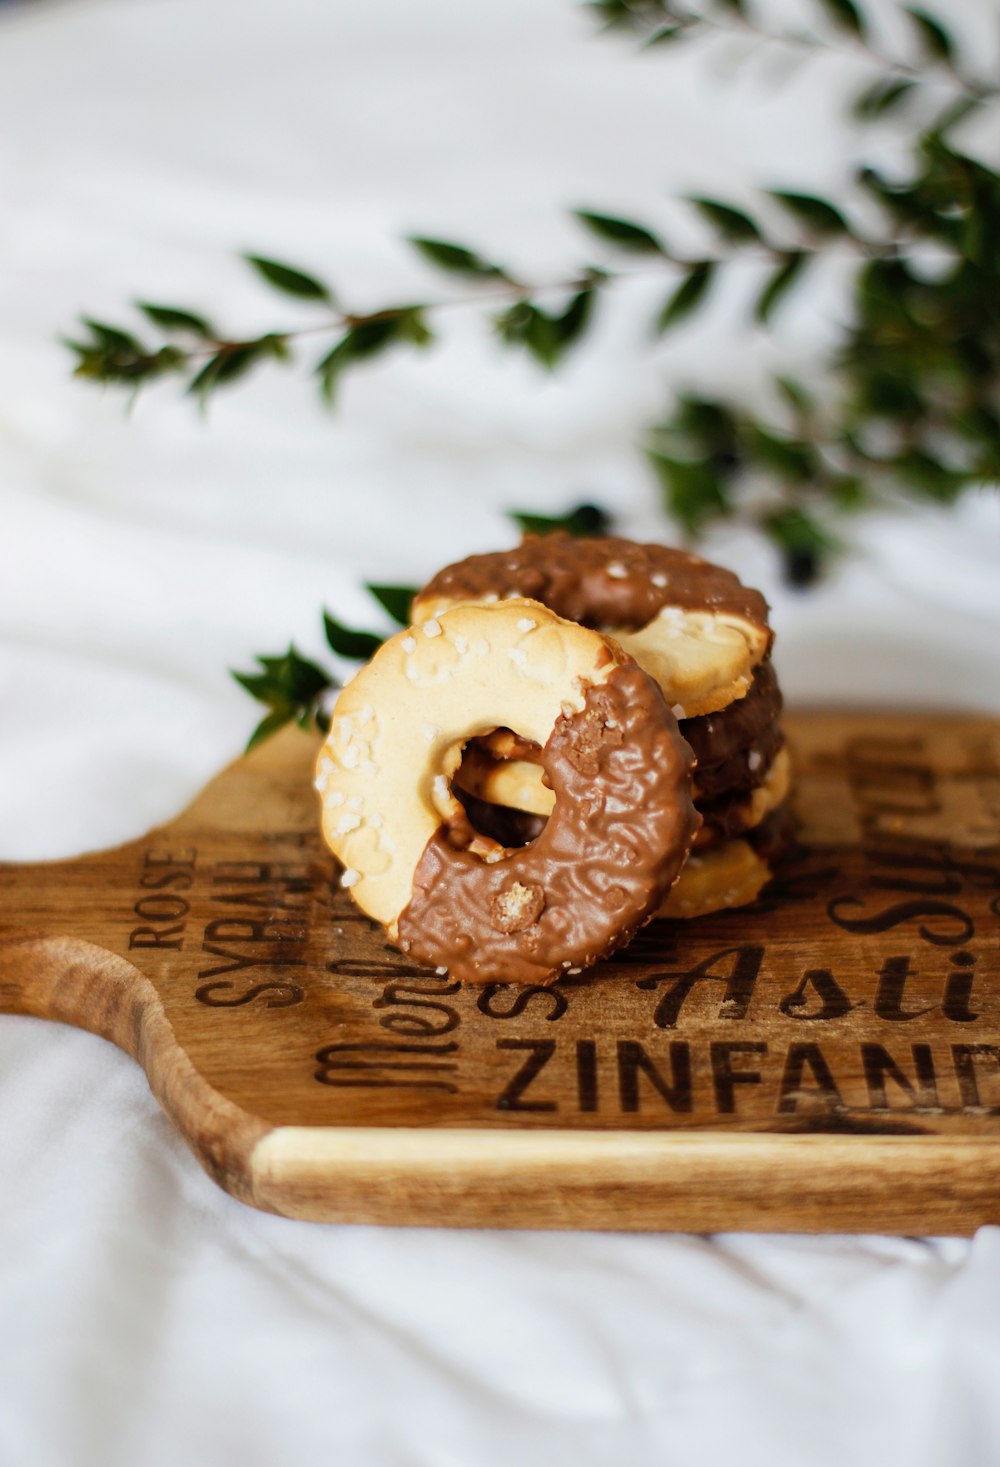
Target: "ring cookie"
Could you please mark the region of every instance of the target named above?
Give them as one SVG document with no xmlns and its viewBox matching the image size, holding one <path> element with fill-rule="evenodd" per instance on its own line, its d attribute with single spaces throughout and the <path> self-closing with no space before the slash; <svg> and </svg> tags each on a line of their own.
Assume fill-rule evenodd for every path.
<svg viewBox="0 0 1000 1467">
<path fill-rule="evenodd" d="M 755 901 L 774 874 L 768 862 L 745 839 L 733 839 L 704 853 L 692 854 L 657 914 L 658 918 L 692 919 L 729 908 L 746 906 Z"/>
<path fill-rule="evenodd" d="M 518 598 L 491 605 L 457 604 L 389 639 L 341 693 L 317 767 L 324 838 L 345 867 L 342 881 L 362 910 L 382 923 L 405 953 L 465 981 L 550 982 L 566 970 L 585 968 L 623 943 L 659 908 L 688 855 L 700 821 L 690 799 L 692 755 L 658 686 L 612 639 L 563 619 L 536 601 Z M 540 749 L 541 766 L 556 797 L 542 833 L 529 844 L 512 850 L 476 832 L 450 786 L 468 740 L 508 727 Z"/>
<path fill-rule="evenodd" d="M 760 823 L 741 837 L 725 841 L 708 850 L 698 850 L 692 854 L 656 917 L 689 919 L 710 915 L 721 910 L 746 906 L 755 901 L 796 848 L 794 816 L 787 802 L 768 814 Z"/>
<path fill-rule="evenodd" d="M 544 537 L 527 536 L 515 550 L 471 557 L 438 573 L 415 599 L 412 612 L 415 623 L 437 617 L 453 604 L 529 596 L 574 622 L 606 631 L 658 681 L 678 719 L 710 715 L 748 694 L 756 667 L 766 656 L 773 640 L 767 619 L 767 605 L 760 593 L 743 586 L 734 574 L 686 551 L 611 537 L 587 540 L 560 533 Z"/>
</svg>

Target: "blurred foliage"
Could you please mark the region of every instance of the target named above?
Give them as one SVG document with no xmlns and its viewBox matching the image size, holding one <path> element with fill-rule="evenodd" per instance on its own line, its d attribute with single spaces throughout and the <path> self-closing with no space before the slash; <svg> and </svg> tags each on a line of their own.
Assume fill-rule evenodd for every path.
<svg viewBox="0 0 1000 1467">
<path fill-rule="evenodd" d="M 477 248 L 418 235 L 408 241 L 428 263 L 473 290 L 466 298 L 487 311 L 496 339 L 551 372 L 586 338 L 605 287 L 632 272 L 662 269 L 669 282 L 650 324 L 653 337 L 687 327 L 710 302 L 720 275 L 741 261 L 760 273 L 751 313 L 761 329 L 775 330 L 785 306 L 831 251 L 852 264 L 853 283 L 841 339 L 805 382 L 785 374 L 774 379 L 768 412 L 679 388 L 668 413 L 650 428 L 643 447 L 670 516 L 692 538 L 715 519 L 738 517 L 756 524 L 781 552 L 790 582 L 806 586 L 840 544 L 836 526 L 845 517 L 902 495 L 951 505 L 966 487 L 1000 480 L 1000 175 L 954 142 L 955 130 L 974 113 L 990 118 L 994 145 L 1000 136 L 1000 86 L 967 70 L 962 46 L 944 18 L 921 8 L 901 8 L 910 36 L 906 58 L 881 50 L 877 28 L 857 0 L 801 0 L 803 23 L 776 31 L 747 0 L 711 0 L 685 6 L 670 0 L 592 0 L 586 8 L 603 28 L 648 49 L 744 36 L 755 54 L 764 45 L 802 55 L 832 50 L 854 57 L 861 79 L 847 106 L 860 132 L 855 197 L 874 205 L 875 229 L 858 222 L 852 202 L 774 187 L 750 204 L 700 196 L 687 201 L 707 227 L 713 244 L 695 257 L 678 254 L 648 223 L 580 207 L 574 217 L 606 262 L 581 264 L 559 286 L 527 284 Z M 317 309 L 316 325 L 243 339 L 222 333 L 196 309 L 143 302 L 136 307 L 155 339 L 87 317 L 71 342 L 79 376 L 136 390 L 153 379 L 176 374 L 201 403 L 264 364 L 292 362 L 316 334 L 332 337 L 312 364 L 321 395 L 332 404 L 342 375 L 391 350 L 421 348 L 433 341 L 434 304 L 409 302 L 358 315 L 341 310 L 330 284 L 285 262 L 247 254 L 246 261 L 267 287 Z M 264 671 L 242 679 L 271 708 L 270 719 L 315 699 L 306 665 L 291 648 L 285 659 L 261 659 Z M 891 176 L 863 161 L 869 143 L 887 120 L 905 131 L 910 163 Z M 335 651 L 345 653 L 347 631 L 328 617 L 327 634 Z M 525 510 L 514 516 L 524 528 L 545 529 L 547 518 Z M 582 523 L 606 528 L 604 512 L 589 506 Z M 371 590 L 393 616 L 402 605 Z"/>
</svg>

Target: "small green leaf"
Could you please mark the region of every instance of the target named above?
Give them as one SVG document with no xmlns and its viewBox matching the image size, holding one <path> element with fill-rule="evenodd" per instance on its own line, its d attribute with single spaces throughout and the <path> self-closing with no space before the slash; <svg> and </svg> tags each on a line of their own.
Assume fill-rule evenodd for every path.
<svg viewBox="0 0 1000 1467">
<path fill-rule="evenodd" d="M 245 375 L 247 371 L 264 357 L 273 355 L 273 348 L 265 337 L 259 341 L 225 347 L 216 355 L 217 365 L 213 385 L 222 385 L 234 382 Z"/>
<path fill-rule="evenodd" d="M 643 226 L 627 220 L 589 211 L 575 210 L 575 217 L 596 236 L 604 241 L 633 252 L 663 254 L 663 248 L 656 236 Z"/>
<path fill-rule="evenodd" d="M 560 354 L 560 344 L 552 317 L 540 308 L 532 306 L 529 310 L 524 338 L 524 344 L 538 363 L 549 371 L 554 370 Z"/>
<path fill-rule="evenodd" d="M 643 43 L 643 50 L 654 49 L 663 45 L 678 41 L 690 27 L 690 23 L 675 22 L 658 28 L 650 34 Z"/>
<path fill-rule="evenodd" d="M 833 477 L 829 484 L 829 491 L 838 510 L 846 514 L 854 513 L 866 507 L 870 501 L 870 495 L 865 481 L 856 475 L 844 474 Z"/>
<path fill-rule="evenodd" d="M 281 708 L 287 705 L 295 706 L 310 702 L 330 686 L 337 686 L 336 681 L 322 667 L 299 654 L 293 643 L 286 652 L 276 656 L 258 655 L 256 659 L 263 671 L 258 673 L 231 673 L 235 680 L 256 698 L 272 708 Z"/>
<path fill-rule="evenodd" d="M 365 588 L 400 627 L 410 626 L 412 602 L 417 593 L 418 588 L 406 586 L 366 583 Z"/>
<path fill-rule="evenodd" d="M 434 340 L 434 333 L 427 323 L 425 313 L 425 307 L 413 306 L 400 309 L 398 331 L 399 337 L 421 348 Z"/>
<path fill-rule="evenodd" d="M 727 404 L 688 392 L 679 394 L 674 423 L 678 431 L 692 438 L 710 454 L 730 453 L 735 449 L 737 441 L 737 423 L 733 412 Z"/>
<path fill-rule="evenodd" d="M 212 355 L 192 380 L 187 389 L 189 394 L 199 397 L 203 403 L 207 400 L 208 394 L 220 386 L 232 384 L 244 376 L 259 358 L 261 354 L 256 343 L 224 348 Z"/>
<path fill-rule="evenodd" d="M 782 262 L 772 274 L 758 297 L 755 307 L 755 317 L 757 321 L 768 325 L 773 314 L 787 293 L 797 281 L 810 259 L 809 253 L 799 251 L 786 254 L 782 258 Z"/>
<path fill-rule="evenodd" d="M 702 302 L 708 291 L 715 273 L 715 262 L 703 261 L 691 267 L 678 287 L 671 293 L 660 312 L 656 324 L 656 333 L 661 335 L 691 314 Z"/>
<path fill-rule="evenodd" d="M 423 347 L 434 338 L 424 319 L 422 307 L 389 308 L 366 320 L 359 320 L 317 363 L 314 372 L 320 379 L 322 396 L 328 405 L 332 405 L 340 373 L 352 362 L 370 359 L 400 341 Z"/>
<path fill-rule="evenodd" d="M 216 339 L 213 329 L 205 318 L 183 309 L 145 302 L 136 302 L 137 308 L 144 313 L 152 323 L 168 333 L 177 331 L 189 333 L 207 339 Z"/>
<path fill-rule="evenodd" d="M 128 385 L 135 390 L 147 379 L 186 363 L 186 355 L 173 348 L 163 348 L 153 354 L 147 354 L 140 348 L 138 353 L 131 348 L 125 349 L 92 342 L 85 343 L 63 338 L 63 344 L 77 355 L 77 361 L 72 374 L 82 379 L 108 384 Z"/>
<path fill-rule="evenodd" d="M 707 521 L 717 516 L 729 514 L 731 508 L 723 478 L 714 465 L 708 461 L 690 461 L 673 459 L 655 450 L 647 450 L 647 456 L 660 481 L 667 510 L 685 530 L 695 534 L 702 529 Z"/>
<path fill-rule="evenodd" d="M 689 200 L 725 239 L 734 243 L 747 243 L 760 241 L 762 237 L 758 226 L 746 212 L 724 202 L 704 197 L 691 197 Z"/>
<path fill-rule="evenodd" d="M 896 369 L 881 367 L 880 354 L 869 354 L 869 360 L 857 367 L 855 374 L 855 392 L 862 412 L 869 417 L 879 417 L 905 421 L 916 421 L 926 410 L 926 405 L 904 362 L 900 361 Z"/>
<path fill-rule="evenodd" d="M 553 370 L 566 351 L 585 334 L 591 319 L 597 286 L 607 278 L 606 271 L 590 266 L 581 276 L 581 287 L 570 298 L 561 312 L 547 312 L 528 299 L 520 299 L 493 317 L 493 326 L 501 340 L 508 346 L 524 347 L 545 369 Z"/>
<path fill-rule="evenodd" d="M 780 203 L 800 222 L 814 233 L 823 235 L 850 234 L 850 227 L 842 212 L 827 200 L 814 195 L 785 191 L 771 191 L 771 196 Z"/>
<path fill-rule="evenodd" d="M 801 383 L 784 375 L 776 374 L 773 378 L 775 386 L 795 413 L 799 416 L 804 418 L 809 416 L 815 409 L 815 404 L 812 397 Z"/>
<path fill-rule="evenodd" d="M 816 452 L 812 445 L 796 439 L 776 434 L 755 423 L 750 425 L 748 439 L 749 449 L 762 466 L 774 472 L 783 479 L 793 482 L 808 482 L 817 475 Z"/>
<path fill-rule="evenodd" d="M 242 688 L 258 701 L 263 702 L 272 707 L 282 706 L 289 701 L 284 688 L 279 679 L 267 672 L 242 673 L 232 670 L 231 675 Z"/>
<path fill-rule="evenodd" d="M 385 639 L 373 633 L 355 630 L 347 627 L 330 614 L 324 611 L 324 626 L 327 643 L 334 652 L 347 659 L 366 661 L 374 655 Z"/>
<path fill-rule="evenodd" d="M 267 333 L 259 339 L 256 345 L 256 352 L 260 357 L 271 356 L 275 361 L 288 362 L 293 358 L 287 335 L 277 333 Z"/>
<path fill-rule="evenodd" d="M 296 716 L 294 710 L 277 710 L 269 713 L 261 720 L 252 733 L 245 747 L 245 753 L 249 753 L 294 720 Z"/>
<path fill-rule="evenodd" d="M 351 329 L 347 338 L 349 353 L 351 357 L 357 360 L 365 359 L 379 354 L 396 340 L 400 333 L 400 320 L 394 316 L 362 322 Z"/>
<path fill-rule="evenodd" d="M 946 63 L 952 63 L 955 55 L 955 42 L 950 34 L 935 17 L 918 8 L 903 7 L 914 25 L 923 48 L 931 58 Z"/>
<path fill-rule="evenodd" d="M 561 515 L 546 516 L 531 512 L 512 510 L 506 513 L 520 527 L 523 533 L 540 536 L 558 532 L 565 532 L 576 538 L 598 537 L 607 534 L 611 526 L 611 516 L 601 507 L 586 502 Z"/>
<path fill-rule="evenodd" d="M 761 525 L 767 535 L 782 552 L 786 579 L 793 587 L 804 588 L 815 581 L 824 562 L 834 553 L 841 549 L 840 543 L 825 531 L 812 515 L 798 507 L 788 507 L 773 512 L 762 519 Z"/>
<path fill-rule="evenodd" d="M 266 282 L 279 291 L 297 298 L 316 301 L 331 302 L 332 296 L 327 286 L 314 277 L 290 265 L 253 254 L 245 254 L 243 258 L 257 271 Z"/>
<path fill-rule="evenodd" d="M 595 294 L 593 288 L 586 288 L 573 295 L 562 314 L 550 317 L 557 350 L 557 356 L 561 356 L 565 351 L 585 334 L 591 318 Z"/>
<path fill-rule="evenodd" d="M 82 317 L 83 324 L 87 327 L 99 345 L 107 351 L 118 353 L 141 355 L 145 349 L 136 337 L 121 329 L 87 317 Z"/>
<path fill-rule="evenodd" d="M 314 369 L 314 373 L 319 377 L 321 394 L 326 404 L 331 407 L 335 401 L 336 390 L 340 375 L 351 359 L 351 351 L 350 334 L 339 340 L 320 360 Z"/>
<path fill-rule="evenodd" d="M 888 79 L 883 77 L 867 88 L 857 97 L 853 105 L 853 115 L 860 120 L 872 120 L 887 115 L 901 104 L 917 85 L 915 80 L 907 78 Z"/>
<path fill-rule="evenodd" d="M 411 236 L 407 239 L 427 260 L 443 270 L 476 278 L 509 279 L 505 271 L 468 248 L 449 242 L 425 237 Z"/>
<path fill-rule="evenodd" d="M 630 23 L 631 19 L 628 6 L 624 0 L 585 0 L 585 9 L 590 10 L 606 29 L 615 29 Z"/>
<path fill-rule="evenodd" d="M 322 667 L 301 656 L 292 643 L 286 652 L 278 656 L 258 656 L 257 661 L 263 671 L 250 673 L 230 672 L 235 681 L 270 711 L 253 732 L 248 747 L 248 751 L 292 721 L 297 721 L 301 727 L 308 728 L 320 721 L 317 712 L 317 702 L 321 694 L 339 684 Z"/>
<path fill-rule="evenodd" d="M 908 451 L 893 462 L 892 468 L 901 480 L 909 485 L 919 494 L 931 500 L 946 505 L 954 502 L 969 482 L 969 475 L 944 463 L 924 449 L 915 448 Z"/>
<path fill-rule="evenodd" d="M 522 346 L 543 366 L 551 370 L 558 359 L 560 348 L 558 337 L 552 318 L 529 301 L 519 301 L 493 318 L 493 323 L 498 335 L 505 344 L 513 346 Z"/>
<path fill-rule="evenodd" d="M 823 7 L 832 21 L 842 28 L 852 33 L 860 38 L 864 38 L 866 32 L 865 23 L 855 0 L 819 0 Z"/>
</svg>

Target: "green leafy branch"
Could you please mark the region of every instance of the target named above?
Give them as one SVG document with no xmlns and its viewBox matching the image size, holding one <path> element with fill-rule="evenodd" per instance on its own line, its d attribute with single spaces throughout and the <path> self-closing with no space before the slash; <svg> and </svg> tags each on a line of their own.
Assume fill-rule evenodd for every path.
<svg viewBox="0 0 1000 1467">
<path fill-rule="evenodd" d="M 940 19 L 920 7 L 902 6 L 919 59 L 919 66 L 882 50 L 873 39 L 872 26 L 856 0 L 814 0 L 813 11 L 832 31 L 832 36 L 809 28 L 771 28 L 760 19 L 747 0 L 718 0 L 706 9 L 665 0 L 586 0 L 585 6 L 607 31 L 626 31 L 637 35 L 646 49 L 707 36 L 735 36 L 757 43 L 790 48 L 803 53 L 833 51 L 878 68 L 882 75 L 855 98 L 854 112 L 861 120 L 876 117 L 898 106 L 906 95 L 930 77 L 946 81 L 975 102 L 997 97 L 1000 89 L 994 81 L 967 75 L 961 67 L 956 40 Z"/>
<path fill-rule="evenodd" d="M 265 361 L 288 363 L 293 360 L 292 341 L 320 333 L 337 337 L 313 366 L 324 399 L 332 401 L 340 374 L 348 364 L 369 358 L 400 342 L 423 347 L 432 339 L 420 305 L 391 306 L 362 316 L 336 310 L 329 287 L 301 269 L 256 255 L 245 255 L 245 260 L 275 291 L 326 308 L 320 324 L 306 328 L 271 330 L 254 337 L 231 337 L 219 330 L 207 317 L 188 308 L 138 301 L 135 309 L 160 333 L 161 340 L 149 344 L 133 332 L 86 316 L 81 319 L 87 336 L 66 339 L 66 345 L 77 355 L 76 375 L 99 383 L 124 386 L 135 392 L 143 385 L 168 374 L 187 375 L 187 391 L 203 405 L 215 390 L 242 380 L 251 370 Z"/>
<path fill-rule="evenodd" d="M 187 391 L 204 405 L 215 390 L 236 383 L 264 362 L 292 363 L 295 344 L 321 334 L 337 338 L 312 365 L 323 399 L 332 406 L 340 380 L 347 367 L 377 357 L 401 343 L 423 348 L 435 339 L 427 315 L 457 305 L 482 304 L 482 295 L 454 297 L 439 302 L 383 307 L 365 315 L 326 310 L 316 325 L 270 330 L 252 338 L 229 338 L 193 309 L 136 301 L 136 310 L 168 340 L 149 343 L 125 328 L 82 316 L 85 338 L 64 338 L 77 357 L 75 375 L 106 385 L 121 385 L 135 393 L 143 384 L 168 374 L 187 374 Z M 826 253 L 835 234 L 842 245 L 868 257 L 895 257 L 899 251 L 898 239 L 862 239 L 830 202 L 805 194 L 773 190 L 771 195 L 806 233 L 792 244 L 771 242 L 745 211 L 718 200 L 696 196 L 688 201 L 717 231 L 722 248 L 693 258 L 680 255 L 644 225 L 588 210 L 575 210 L 575 217 L 595 238 L 619 252 L 679 276 L 656 315 L 652 334 L 663 335 L 704 303 L 718 270 L 738 255 L 772 262 L 773 270 L 756 301 L 755 318 L 766 324 L 812 257 Z M 541 286 L 524 284 L 464 246 L 441 240 L 413 239 L 421 254 L 444 271 L 479 281 L 489 280 L 513 300 L 490 317 L 497 338 L 509 347 L 524 349 L 539 365 L 553 370 L 566 352 L 586 335 L 599 291 L 638 272 L 635 267 L 584 266 L 569 281 Z M 330 286 L 295 266 L 254 255 L 243 257 L 273 289 L 328 308 L 333 301 Z M 557 291 L 567 297 L 559 309 L 545 308 L 539 300 Z"/>
<path fill-rule="evenodd" d="M 954 146 L 951 133 L 971 114 L 995 107 L 1000 88 L 965 74 L 957 41 L 942 21 L 922 9 L 905 9 L 919 65 L 881 54 L 857 0 L 810 0 L 843 42 L 812 32 L 766 30 L 744 0 L 723 0 L 698 8 L 663 0 L 599 0 L 588 7 L 612 30 L 629 30 L 654 45 L 739 32 L 767 45 L 847 49 L 876 72 L 851 99 L 851 114 L 866 127 L 894 114 L 914 121 L 909 173 L 895 178 L 859 163 L 856 180 L 882 219 L 876 231 L 862 230 L 840 200 L 775 188 L 750 207 L 701 195 L 688 201 L 713 233 L 713 246 L 694 255 L 679 253 L 649 224 L 586 208 L 574 215 L 611 261 L 580 266 L 558 285 L 528 284 L 486 254 L 462 244 L 420 236 L 409 241 L 425 260 L 469 288 L 443 302 L 393 305 L 360 316 L 339 308 L 331 286 L 297 267 L 254 255 L 245 257 L 266 285 L 317 309 L 316 323 L 297 329 L 273 329 L 250 339 L 227 337 L 196 310 L 141 302 L 137 309 L 159 334 L 152 342 L 116 325 L 84 318 L 85 336 L 71 341 L 79 376 L 132 389 L 169 374 L 186 377 L 188 391 L 201 401 L 266 362 L 291 363 L 317 334 L 333 338 L 309 364 L 324 398 L 331 403 L 345 371 L 397 347 L 424 347 L 432 340 L 436 313 L 459 304 L 485 308 L 498 340 L 551 371 L 587 337 L 599 298 L 626 276 L 661 272 L 671 280 L 649 326 L 654 338 L 688 325 L 710 301 L 721 273 L 738 262 L 760 272 L 751 311 L 759 327 L 772 328 L 786 302 L 833 250 L 854 261 L 853 302 L 840 344 L 824 363 L 821 390 L 786 376 L 776 380 L 774 413 L 763 419 L 743 405 L 680 390 L 666 418 L 651 427 L 644 445 L 671 517 L 694 536 L 716 518 L 738 515 L 755 523 L 781 551 L 790 580 L 805 584 L 839 543 L 836 526 L 842 515 L 903 494 L 950 504 L 964 488 L 1000 478 L 1000 175 Z M 941 83 L 952 95 L 941 104 Z"/>
</svg>

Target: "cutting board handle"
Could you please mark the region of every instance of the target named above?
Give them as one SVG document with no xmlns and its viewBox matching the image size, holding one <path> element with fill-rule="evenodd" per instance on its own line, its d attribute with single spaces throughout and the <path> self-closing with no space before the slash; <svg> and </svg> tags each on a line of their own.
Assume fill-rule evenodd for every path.
<svg viewBox="0 0 1000 1467">
<path fill-rule="evenodd" d="M 242 1201 L 263 1205 L 251 1195 L 250 1158 L 255 1146 L 272 1128 L 224 1098 L 203 1079 L 178 1044 L 155 987 L 132 963 L 91 943 L 64 936 L 27 936 L 0 938 L 0 1011 L 65 1022 L 111 1041 L 141 1064 L 155 1095 L 211 1178 Z"/>
<path fill-rule="evenodd" d="M 108 1039 L 134 1058 L 141 1059 L 143 1016 L 151 1005 L 160 1005 L 154 988 L 131 963 L 88 942 L 64 936 L 28 935 L 0 938 L 0 1011 L 64 1022 Z"/>
</svg>

